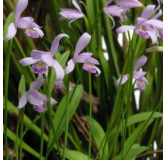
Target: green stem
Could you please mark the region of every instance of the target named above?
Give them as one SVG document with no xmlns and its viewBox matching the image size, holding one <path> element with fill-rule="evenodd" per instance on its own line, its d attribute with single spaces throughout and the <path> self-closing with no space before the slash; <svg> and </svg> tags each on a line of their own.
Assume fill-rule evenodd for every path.
<svg viewBox="0 0 166 160">
<path fill-rule="evenodd" d="M 69 124 L 68 120 L 69 118 L 67 117 L 69 117 L 68 113 L 69 101 L 69 79 L 70 79 L 68 75 L 68 78 L 66 88 L 66 118 L 65 133 L 65 138 L 64 145 L 63 156 L 63 160 L 65 160 L 66 151 L 67 147 L 68 133 L 68 122 Z"/>
<path fill-rule="evenodd" d="M 21 120 L 20 115 L 20 111 L 18 117 L 19 115 L 19 118 L 17 124 L 16 137 L 16 143 L 15 141 L 16 147 L 15 145 L 16 153 L 16 160 L 18 160 L 19 155 L 18 152 L 18 147 L 19 141 L 18 143 L 19 132 L 20 120 Z"/>
<path fill-rule="evenodd" d="M 8 147 L 7 132 L 7 109 L 8 103 L 7 105 L 8 101 L 8 91 L 9 75 L 10 61 L 10 57 L 12 45 L 12 41 L 11 39 L 8 43 L 7 52 L 6 50 L 5 57 L 5 105 L 4 118 L 4 122 L 5 126 L 4 130 L 5 144 L 5 159 L 8 160 Z"/>
<path fill-rule="evenodd" d="M 89 115 L 91 119 L 92 117 L 92 93 L 91 80 L 91 73 L 89 73 Z M 91 156 L 91 138 L 92 140 L 91 130 L 89 126 L 89 149 L 88 160 L 90 160 Z"/>
<path fill-rule="evenodd" d="M 24 121 L 24 113 L 25 107 L 22 109 L 21 109 L 20 113 L 21 111 L 21 119 L 20 132 L 20 157 L 19 155 L 20 159 L 21 160 L 22 160 L 22 147 L 23 139 L 23 135 Z"/>
<path fill-rule="evenodd" d="M 41 116 L 41 135 L 40 148 L 40 160 L 42 160 L 43 150 L 43 145 L 44 137 L 43 139 L 44 133 L 44 113 L 42 113 Z"/>
</svg>

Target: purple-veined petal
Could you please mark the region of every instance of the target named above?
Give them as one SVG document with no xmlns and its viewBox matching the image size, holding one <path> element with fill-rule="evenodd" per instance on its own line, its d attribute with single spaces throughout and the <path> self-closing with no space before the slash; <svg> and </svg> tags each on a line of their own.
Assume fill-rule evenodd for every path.
<svg viewBox="0 0 166 160">
<path fill-rule="evenodd" d="M 53 66 L 55 60 L 53 59 L 51 54 L 42 54 L 41 59 L 43 62 L 49 66 Z"/>
<path fill-rule="evenodd" d="M 37 50 L 32 50 L 31 55 L 32 58 L 38 60 L 42 58 L 40 57 L 44 54 L 50 54 L 50 52 L 41 51 Z"/>
<path fill-rule="evenodd" d="M 15 25 L 13 24 L 15 23 L 11 23 L 8 28 L 8 32 L 4 39 L 2 39 L 6 41 L 12 39 L 15 35 L 17 31 L 17 29 Z"/>
<path fill-rule="evenodd" d="M 88 62 L 88 58 L 92 56 L 92 53 L 90 53 L 86 52 L 88 53 L 83 53 L 73 58 L 74 61 L 78 63 L 84 63 Z"/>
<path fill-rule="evenodd" d="M 105 5 L 106 8 L 113 0 L 108 0 L 106 4 Z"/>
<path fill-rule="evenodd" d="M 76 1 L 77 0 L 72 0 L 73 5 L 81 12 L 82 12 L 80 7 Z"/>
<path fill-rule="evenodd" d="M 141 56 L 136 62 L 134 67 L 134 71 L 135 71 L 143 66 L 144 66 L 147 61 L 147 57 L 145 56 Z"/>
<path fill-rule="evenodd" d="M 36 90 L 30 90 L 27 95 L 28 100 L 32 105 L 41 106 L 42 106 L 47 99 L 44 97 L 43 97 L 41 93 L 40 93 Z"/>
<path fill-rule="evenodd" d="M 89 33 L 84 33 L 80 38 L 77 43 L 75 50 L 75 56 L 77 56 L 89 43 L 91 39 L 91 35 L 87 34 Z"/>
<path fill-rule="evenodd" d="M 162 21 L 155 19 L 150 19 L 152 20 L 148 20 L 147 23 L 152 25 L 160 29 L 163 29 L 163 21 Z"/>
<path fill-rule="evenodd" d="M 117 87 L 119 84 L 122 85 L 122 84 L 126 83 L 127 79 L 128 81 L 129 75 L 127 74 L 123 76 L 122 79 L 122 81 L 121 78 L 118 79 L 115 84 Z M 119 83 L 121 82 L 121 84 Z"/>
<path fill-rule="evenodd" d="M 55 99 L 51 98 L 51 105 L 54 105 L 58 103 Z"/>
<path fill-rule="evenodd" d="M 52 56 L 56 53 L 57 49 L 58 49 L 60 40 L 64 37 L 68 37 L 68 38 L 70 37 L 66 34 L 59 34 L 59 35 L 55 37 L 52 43 L 50 51 Z"/>
<path fill-rule="evenodd" d="M 132 8 L 141 7 L 144 5 L 137 0 L 119 0 L 118 2 L 117 0 L 117 4 L 121 7 L 126 8 Z"/>
<path fill-rule="evenodd" d="M 54 60 L 53 68 L 55 69 L 56 73 L 56 80 L 63 80 L 63 79 L 65 75 L 64 69 L 62 67 L 59 63 L 58 61 Z"/>
<path fill-rule="evenodd" d="M 19 19 L 22 12 L 24 11 L 28 4 L 28 0 L 18 0 L 18 1 L 15 11 L 15 17 L 17 21 Z"/>
<path fill-rule="evenodd" d="M 38 60 L 36 60 L 30 57 L 26 57 L 28 58 L 24 58 L 19 61 L 22 66 L 26 66 L 34 64 L 38 62 Z"/>
<path fill-rule="evenodd" d="M 94 66 L 96 70 L 96 74 L 97 72 L 96 77 L 100 75 L 101 73 L 101 71 L 98 67 Z"/>
<path fill-rule="evenodd" d="M 144 91 L 145 89 L 145 83 L 140 80 L 136 80 L 136 86 L 140 91 Z"/>
<path fill-rule="evenodd" d="M 61 18 L 63 20 L 65 18 L 70 19 L 76 19 L 80 18 L 84 16 L 83 13 L 75 9 L 61 9 L 59 13 L 62 17 L 64 17 L 63 19 Z"/>
<path fill-rule="evenodd" d="M 74 63 L 73 59 L 70 59 L 67 63 L 67 67 L 65 69 L 65 74 L 67 74 L 73 71 L 75 67 L 75 61 Z"/>
<path fill-rule="evenodd" d="M 141 71 L 137 71 L 135 72 L 134 73 L 133 78 L 136 79 L 140 79 L 147 74 L 145 73 L 147 72 Z"/>
<path fill-rule="evenodd" d="M 45 80 L 45 78 L 44 80 L 42 75 L 39 75 L 36 81 L 33 81 L 30 85 L 30 90 L 37 90 L 44 84 Z"/>
<path fill-rule="evenodd" d="M 33 23 L 34 19 L 31 17 L 24 17 L 22 18 L 21 18 L 15 21 L 15 25 L 17 28 L 26 29 L 32 26 L 30 25 Z"/>
<path fill-rule="evenodd" d="M 119 34 L 120 33 L 121 33 L 131 30 L 133 30 L 137 27 L 130 25 L 125 25 L 120 27 L 115 31 Z"/>
<path fill-rule="evenodd" d="M 27 99 L 27 92 L 26 92 L 20 97 L 19 102 L 19 104 L 17 108 L 19 109 L 23 108 L 26 104 L 28 100 Z"/>
<path fill-rule="evenodd" d="M 157 35 L 150 31 L 147 31 L 147 32 L 150 37 L 152 41 L 152 46 L 154 44 L 158 44 Z"/>
</svg>

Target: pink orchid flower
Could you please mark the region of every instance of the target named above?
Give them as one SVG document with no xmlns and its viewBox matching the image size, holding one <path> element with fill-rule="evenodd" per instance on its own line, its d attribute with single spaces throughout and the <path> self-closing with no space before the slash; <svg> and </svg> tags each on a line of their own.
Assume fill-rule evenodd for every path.
<svg viewBox="0 0 166 160">
<path fill-rule="evenodd" d="M 71 23 L 80 18 L 83 18 L 84 15 L 83 14 L 80 7 L 79 6 L 76 1 L 77 0 L 72 0 L 73 5 L 78 9 L 61 9 L 59 13 L 61 15 L 60 20 L 62 20 L 66 19 L 70 20 L 69 23 L 69 28 L 71 24 Z"/>
<path fill-rule="evenodd" d="M 25 92 L 20 98 L 18 107 L 16 108 L 20 109 L 24 107 L 27 103 L 28 102 L 33 105 L 34 110 L 41 113 L 44 112 L 47 106 L 47 104 L 46 104 L 48 100 L 48 99 L 45 95 L 38 92 L 38 89 L 43 85 L 45 80 L 42 75 L 39 75 L 36 81 L 35 81 L 31 83 L 29 91 Z M 51 104 L 53 105 L 57 104 L 57 101 L 52 98 L 51 99 Z"/>
<path fill-rule="evenodd" d="M 121 33 L 125 32 L 129 30 L 136 30 L 137 34 L 138 34 L 142 37 L 146 39 L 147 39 L 151 38 L 152 42 L 152 44 L 154 44 L 158 43 L 158 41 L 157 37 L 159 37 L 163 39 L 163 23 L 162 21 L 157 19 L 158 18 L 162 15 L 162 11 L 161 11 L 158 6 L 157 9 L 155 5 L 148 5 L 143 11 L 140 18 L 139 16 L 137 19 L 137 24 L 136 26 L 130 25 L 124 25 L 120 27 L 116 30 L 117 33 Z"/>
<path fill-rule="evenodd" d="M 92 58 L 92 53 L 87 52 L 85 53 L 81 53 L 80 55 L 80 53 L 89 43 L 91 39 L 91 37 L 88 33 L 84 33 L 80 38 L 78 41 L 75 49 L 74 58 L 68 61 L 68 64 L 65 70 L 66 75 L 67 74 L 73 71 L 75 66 L 75 63 L 83 63 L 83 69 L 91 73 L 93 73 L 97 75 L 97 76 L 100 75 L 101 72 L 100 69 L 95 66 L 96 65 L 100 65 L 100 64 L 97 59 Z"/>
<path fill-rule="evenodd" d="M 53 67 L 55 69 L 56 73 L 56 79 L 59 80 L 63 80 L 65 74 L 63 69 L 59 63 L 59 62 L 54 59 L 53 57 L 57 50 L 59 45 L 59 41 L 64 37 L 68 37 L 69 39 L 68 35 L 64 34 L 60 34 L 53 40 L 50 51 L 48 52 L 36 50 L 33 50 L 31 53 L 31 57 L 25 58 L 24 58 L 18 62 L 22 63 L 20 64 L 24 66 L 32 65 L 32 71 L 37 74 L 47 74 L 48 68 L 49 67 Z"/>
<path fill-rule="evenodd" d="M 145 90 L 145 84 L 148 84 L 148 80 L 144 77 L 146 74 L 146 72 L 142 71 L 138 71 L 138 69 L 145 65 L 146 61 L 147 63 L 147 57 L 145 56 L 143 56 L 139 58 L 136 62 L 134 68 L 133 79 L 137 80 L 136 81 L 136 87 L 140 89 L 141 91 Z M 120 83 L 121 80 L 121 85 L 127 82 L 128 78 L 129 78 L 129 74 L 125 74 L 122 78 L 122 81 L 121 78 L 118 79 L 115 84 L 117 87 Z"/>
<path fill-rule="evenodd" d="M 34 24 L 34 19 L 31 17 L 22 17 L 22 18 L 20 17 L 22 12 L 24 11 L 28 4 L 28 0 L 19 0 L 16 7 L 15 12 L 15 21 L 10 24 L 8 28 L 8 32 L 5 38 L 3 39 L 6 40 L 6 41 L 11 39 L 15 36 L 17 32 L 17 28 L 24 29 L 26 29 L 25 34 L 26 32 L 27 36 L 29 36 L 35 38 L 43 37 L 44 35 L 43 31 L 40 28 L 42 27 L 38 26 L 35 22 Z"/>
<path fill-rule="evenodd" d="M 113 23 L 113 27 L 112 28 L 115 26 L 115 22 L 113 18 L 113 16 L 119 17 L 121 21 L 125 21 L 123 20 L 127 19 L 126 15 L 125 15 L 127 11 L 129 11 L 130 8 L 142 7 L 142 3 L 138 2 L 140 1 L 134 0 L 121 0 L 117 1 L 117 5 L 110 5 L 109 7 L 110 2 L 111 4 L 113 0 L 108 0 L 104 8 L 103 9 L 105 13 L 109 16 Z"/>
</svg>

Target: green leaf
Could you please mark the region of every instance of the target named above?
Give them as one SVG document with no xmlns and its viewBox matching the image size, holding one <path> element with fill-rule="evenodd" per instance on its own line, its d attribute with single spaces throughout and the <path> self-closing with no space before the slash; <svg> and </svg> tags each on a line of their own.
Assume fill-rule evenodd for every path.
<svg viewBox="0 0 166 160">
<path fill-rule="evenodd" d="M 105 135 L 105 133 L 103 129 L 98 122 L 94 119 L 88 116 L 85 117 L 89 125 L 92 135 L 93 138 L 98 148 L 99 148 Z M 108 155 L 108 144 L 107 142 L 105 149 L 105 151 L 103 157 L 105 159 L 107 159 Z M 102 151 L 101 149 L 101 153 L 102 155 Z"/>
<path fill-rule="evenodd" d="M 32 148 L 24 142 L 23 142 L 22 146 L 24 150 L 25 150 L 31 154 L 32 155 L 36 157 L 37 158 L 41 157 L 39 156 L 41 155 Z M 14 142 L 15 142 L 16 138 L 16 136 L 11 130 L 7 129 L 7 134 L 8 138 Z M 20 144 L 20 141 L 18 138 L 19 142 Z M 42 159 L 44 160 L 43 156 Z"/>
<path fill-rule="evenodd" d="M 61 101 L 58 107 L 54 117 L 54 126 L 57 134 L 56 137 L 59 138 L 65 129 L 65 122 L 66 124 L 65 114 L 66 108 L 65 110 L 66 102 L 66 95 Z M 83 89 L 82 85 L 78 85 L 76 88 L 69 92 L 69 96 L 70 102 L 68 110 L 69 114 L 69 118 L 68 120 L 70 121 L 78 106 L 82 95 Z M 53 134 L 52 129 L 50 132 L 48 144 L 48 148 L 49 148 L 51 143 L 53 139 Z"/>
<path fill-rule="evenodd" d="M 19 85 L 19 90 L 18 91 L 20 92 L 18 94 L 20 95 L 17 97 L 19 97 L 25 93 L 26 89 L 26 83 L 24 75 L 22 75 L 21 78 Z"/>
<path fill-rule="evenodd" d="M 141 153 L 148 149 L 148 147 L 143 146 L 139 147 L 141 146 L 138 144 L 134 144 L 136 145 L 133 145 L 127 156 L 126 156 L 124 160 L 133 160 Z M 115 160 L 121 160 L 121 154 L 119 155 L 112 159 Z"/>
<path fill-rule="evenodd" d="M 67 150 L 66 153 L 66 158 L 70 160 L 88 160 L 88 156 L 80 152 L 72 150 Z"/>
<path fill-rule="evenodd" d="M 3 36 L 5 37 L 7 34 L 8 30 L 8 26 L 14 21 L 15 17 L 15 16 L 14 12 L 11 12 L 8 16 L 5 22 L 3 30 Z"/>
<path fill-rule="evenodd" d="M 152 113 L 153 112 L 142 112 L 144 113 L 140 113 L 132 116 L 128 118 L 127 128 L 128 127 L 132 125 L 140 122 L 145 121 L 149 118 Z M 114 138 L 117 130 L 117 126 L 112 130 L 111 131 L 109 137 L 109 142 L 111 142 Z M 160 118 L 164 115 L 162 113 L 156 112 L 155 112 L 152 117 L 153 118 Z M 123 130 L 122 125 L 122 121 L 119 127 L 119 132 Z M 126 123 L 124 122 L 123 122 L 124 124 Z"/>
<path fill-rule="evenodd" d="M 64 68 L 70 54 L 70 51 L 67 51 L 61 55 L 58 51 L 55 55 L 55 57 L 63 68 Z"/>
</svg>

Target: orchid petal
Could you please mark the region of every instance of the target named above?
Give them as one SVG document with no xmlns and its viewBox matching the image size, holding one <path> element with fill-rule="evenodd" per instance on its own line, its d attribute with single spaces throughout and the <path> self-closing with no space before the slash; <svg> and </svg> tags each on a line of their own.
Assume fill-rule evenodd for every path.
<svg viewBox="0 0 166 160">
<path fill-rule="evenodd" d="M 121 78 L 118 79 L 115 84 L 117 87 L 119 84 L 122 85 L 122 84 L 126 83 L 127 79 L 128 81 L 129 75 L 127 74 L 123 76 L 122 79 L 122 81 Z M 121 82 L 121 84 L 119 83 Z"/>
<path fill-rule="evenodd" d="M 6 36 L 3 40 L 7 41 L 8 40 L 12 39 L 15 35 L 17 31 L 17 29 L 15 25 L 13 24 L 15 23 L 11 23 L 8 28 L 8 32 Z"/>
<path fill-rule="evenodd" d="M 143 11 L 141 15 L 141 17 L 146 18 L 144 19 L 149 19 L 152 15 L 154 13 L 155 9 L 156 6 L 154 5 L 150 5 L 146 6 L 146 7 Z"/>
<path fill-rule="evenodd" d="M 41 58 L 43 62 L 47 64 L 49 66 L 53 66 L 55 60 L 52 58 L 51 54 L 42 54 Z"/>
<path fill-rule="evenodd" d="M 77 43 L 75 50 L 75 56 L 77 56 L 89 43 L 91 39 L 91 35 L 87 34 L 89 33 L 84 33 L 80 38 Z"/>
<path fill-rule="evenodd" d="M 37 50 L 32 50 L 31 55 L 32 58 L 36 60 L 41 59 L 41 56 L 45 54 L 50 54 L 50 52 L 41 51 Z"/>
<path fill-rule="evenodd" d="M 146 72 L 142 71 L 136 71 L 133 76 L 133 78 L 137 80 L 137 79 L 141 79 L 142 77 L 146 75 Z"/>
<path fill-rule="evenodd" d="M 73 58 L 75 62 L 80 63 L 85 63 L 89 60 L 87 59 L 92 56 L 92 53 L 90 53 L 86 52 L 88 53 L 83 53 Z"/>
<path fill-rule="evenodd" d="M 15 25 L 17 28 L 26 29 L 30 27 L 31 27 L 32 24 L 34 20 L 32 17 L 24 17 L 22 18 L 21 18 L 15 21 Z"/>
<path fill-rule="evenodd" d="M 73 5 L 81 12 L 82 12 L 80 7 L 76 1 L 77 0 L 72 0 Z"/>
<path fill-rule="evenodd" d="M 28 58 L 24 58 L 19 61 L 20 62 L 22 66 L 26 66 L 34 64 L 38 62 L 38 60 L 34 60 L 33 58 L 29 57 Z"/>
<path fill-rule="evenodd" d="M 92 64 L 96 65 L 100 65 L 99 61 L 97 59 L 90 57 L 88 60 L 89 63 Z"/>
<path fill-rule="evenodd" d="M 68 37 L 68 38 L 70 37 L 66 34 L 58 34 L 60 35 L 56 36 L 52 43 L 50 52 L 51 52 L 52 57 L 56 52 L 59 46 L 59 41 L 64 37 Z"/>
<path fill-rule="evenodd" d="M 38 34 L 41 38 L 45 35 L 44 34 L 43 32 L 40 28 L 34 27 L 36 28 L 33 28 Z"/>
<path fill-rule="evenodd" d="M 130 25 L 124 25 L 120 27 L 115 31 L 119 34 L 120 33 L 121 33 L 131 30 L 133 30 L 137 27 Z"/>
<path fill-rule="evenodd" d="M 144 77 L 143 77 L 140 79 L 144 82 L 148 84 L 148 80 Z"/>
<path fill-rule="evenodd" d="M 27 92 L 25 92 L 20 98 L 19 100 L 19 104 L 17 108 L 20 109 L 24 107 L 26 105 L 27 101 Z"/>
<path fill-rule="evenodd" d="M 40 93 L 36 90 L 30 90 L 27 95 L 28 100 L 32 105 L 41 106 L 43 105 L 46 100 L 47 99 L 43 97 L 41 93 Z"/>
<path fill-rule="evenodd" d="M 100 75 L 101 73 L 101 71 L 98 67 L 94 66 L 94 68 L 95 68 L 97 73 L 96 76 L 96 77 Z"/>
<path fill-rule="evenodd" d="M 143 5 L 143 4 L 136 0 L 120 0 L 116 3 L 121 7 L 126 8 L 131 8 L 142 7 Z"/>
<path fill-rule="evenodd" d="M 111 29 L 115 27 L 115 22 L 113 18 L 109 13 L 105 11 L 105 13 L 109 16 L 112 21 L 113 25 L 112 25 Z"/>
<path fill-rule="evenodd" d="M 160 9 L 157 14 L 152 18 L 155 19 L 159 18 L 162 14 L 162 10 Z"/>
<path fill-rule="evenodd" d="M 68 24 L 68 27 L 71 28 L 71 23 L 72 23 L 78 19 L 80 18 L 74 18 L 76 19 L 71 19 Z"/>
<path fill-rule="evenodd" d="M 147 23 L 152 25 L 160 29 L 163 29 L 163 21 L 162 21 L 155 19 L 150 19 L 152 20 L 148 20 Z"/>
<path fill-rule="evenodd" d="M 134 67 L 134 71 L 135 71 L 143 66 L 144 66 L 147 61 L 147 57 L 145 56 L 141 56 L 136 62 Z"/>
<path fill-rule="evenodd" d="M 22 12 L 24 11 L 28 4 L 28 0 L 18 0 L 18 1 L 15 11 L 15 16 L 16 20 L 18 20 Z"/>
<path fill-rule="evenodd" d="M 157 35 L 152 32 L 148 31 L 147 32 L 150 37 L 152 41 L 152 46 L 154 44 L 158 44 Z"/>
<path fill-rule="evenodd" d="M 65 69 L 65 74 L 67 74 L 73 71 L 75 66 L 75 61 L 74 63 L 73 59 L 70 59 L 67 63 L 67 67 Z"/>
<path fill-rule="evenodd" d="M 53 68 L 55 69 L 56 73 L 56 80 L 63 80 L 63 79 L 65 75 L 64 69 L 62 67 L 59 63 L 58 61 L 54 60 Z"/>
<path fill-rule="evenodd" d="M 54 105 L 58 103 L 55 99 L 51 98 L 51 105 Z"/>
<path fill-rule="evenodd" d="M 44 84 L 45 80 L 45 78 L 44 80 L 42 75 L 39 75 L 36 81 L 32 82 L 30 86 L 30 90 L 37 90 Z"/>
</svg>

